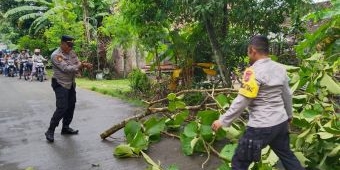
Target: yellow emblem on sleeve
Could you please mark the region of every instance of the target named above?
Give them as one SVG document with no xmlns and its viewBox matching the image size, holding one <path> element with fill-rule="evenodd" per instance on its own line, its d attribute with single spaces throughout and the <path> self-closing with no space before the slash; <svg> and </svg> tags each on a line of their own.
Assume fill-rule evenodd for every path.
<svg viewBox="0 0 340 170">
<path fill-rule="evenodd" d="M 239 90 L 239 94 L 240 94 L 246 97 L 251 98 L 256 98 L 259 90 L 259 86 L 256 81 L 254 71 L 252 68 L 247 68 L 244 73 L 243 77 L 242 84 L 241 88 Z"/>
<path fill-rule="evenodd" d="M 56 59 L 58 62 L 62 62 L 63 61 L 63 57 L 59 55 L 58 56 L 57 54 Z"/>
</svg>

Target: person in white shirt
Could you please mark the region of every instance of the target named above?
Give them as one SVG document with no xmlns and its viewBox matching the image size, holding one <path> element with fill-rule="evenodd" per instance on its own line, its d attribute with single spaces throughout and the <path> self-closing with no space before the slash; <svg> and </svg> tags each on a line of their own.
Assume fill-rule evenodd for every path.
<svg viewBox="0 0 340 170">
<path fill-rule="evenodd" d="M 31 80 L 30 78 L 31 82 L 33 79 L 34 74 L 35 76 L 36 70 L 36 66 L 38 61 L 46 61 L 48 60 L 44 58 L 40 53 L 41 52 L 40 49 L 35 49 L 34 51 L 34 55 L 32 55 L 33 65 L 31 75 Z M 44 67 L 45 77 L 45 81 L 46 79 L 46 70 Z"/>
</svg>

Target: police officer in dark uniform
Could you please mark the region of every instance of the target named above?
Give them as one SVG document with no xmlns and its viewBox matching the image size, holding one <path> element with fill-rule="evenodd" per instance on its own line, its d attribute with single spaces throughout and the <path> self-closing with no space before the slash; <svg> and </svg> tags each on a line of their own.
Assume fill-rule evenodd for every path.
<svg viewBox="0 0 340 170">
<path fill-rule="evenodd" d="M 246 130 L 243 136 L 239 139 L 238 146 L 232 159 L 232 170 L 247 170 L 249 166 L 252 162 L 258 162 L 261 158 L 261 149 L 269 145 L 281 161 L 286 170 L 304 170 L 296 157 L 290 149 L 289 142 L 289 133 L 288 129 L 289 123 L 292 118 L 292 95 L 289 87 L 287 74 L 285 68 L 280 64 L 273 61 L 268 57 L 269 51 L 269 40 L 264 36 L 254 36 L 250 41 L 248 47 L 248 55 L 250 59 L 251 67 L 247 68 L 244 73 L 241 87 L 238 95 L 234 100 L 228 110 L 217 120 L 212 124 L 212 129 L 216 131 L 222 126 L 230 126 L 233 120 L 240 116 L 240 115 L 247 106 L 249 110 L 249 119 Z"/>
<path fill-rule="evenodd" d="M 69 126 L 72 121 L 75 107 L 76 99 L 76 94 L 75 87 L 76 89 L 75 79 L 76 75 L 82 65 L 74 51 L 72 50 L 74 43 L 72 37 L 65 35 L 61 37 L 61 43 L 60 47 L 53 52 L 51 56 L 52 63 L 54 72 L 51 85 L 55 93 L 56 99 L 56 109 L 50 121 L 49 128 L 45 134 L 47 141 L 52 142 L 54 141 L 54 133 L 55 129 L 59 124 L 60 120 L 63 119 L 63 124 L 61 132 L 62 135 L 73 135 L 78 134 L 78 130 L 74 130 Z"/>
</svg>

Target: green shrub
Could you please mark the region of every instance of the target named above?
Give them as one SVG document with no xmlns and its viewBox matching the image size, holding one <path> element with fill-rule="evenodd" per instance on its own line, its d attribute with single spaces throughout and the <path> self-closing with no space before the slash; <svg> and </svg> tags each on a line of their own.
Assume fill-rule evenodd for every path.
<svg viewBox="0 0 340 170">
<path fill-rule="evenodd" d="M 145 73 L 141 72 L 142 71 L 138 69 L 134 69 L 131 73 L 129 73 L 128 77 L 130 84 L 130 86 L 133 92 L 138 93 L 142 93 L 149 92 L 151 85 L 151 83 L 149 79 Z"/>
<path fill-rule="evenodd" d="M 22 37 L 18 40 L 19 53 L 21 49 L 27 49 L 31 52 L 33 52 L 35 48 L 41 49 L 42 55 L 44 56 L 48 56 L 50 55 L 50 51 L 48 49 L 45 41 L 41 39 L 36 39 L 27 35 Z"/>
</svg>

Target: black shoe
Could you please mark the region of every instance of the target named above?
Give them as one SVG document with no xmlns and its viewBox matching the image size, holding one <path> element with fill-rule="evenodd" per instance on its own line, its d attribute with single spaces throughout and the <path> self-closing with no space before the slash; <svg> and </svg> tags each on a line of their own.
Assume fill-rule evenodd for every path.
<svg viewBox="0 0 340 170">
<path fill-rule="evenodd" d="M 74 130 L 74 129 L 67 127 L 69 128 L 62 128 L 61 134 L 65 134 L 74 135 L 78 134 L 79 131 L 78 130 Z"/>
<path fill-rule="evenodd" d="M 47 130 L 49 131 L 45 132 L 46 140 L 50 142 L 54 142 L 54 131 Z"/>
</svg>

